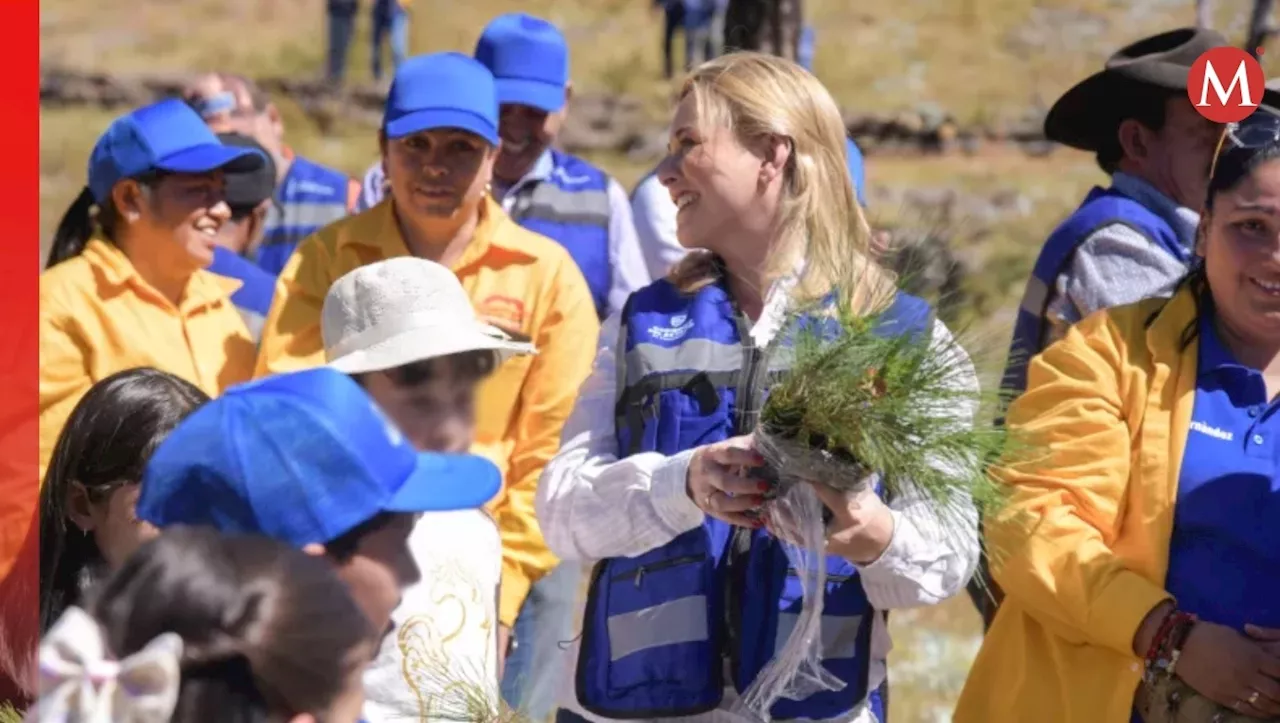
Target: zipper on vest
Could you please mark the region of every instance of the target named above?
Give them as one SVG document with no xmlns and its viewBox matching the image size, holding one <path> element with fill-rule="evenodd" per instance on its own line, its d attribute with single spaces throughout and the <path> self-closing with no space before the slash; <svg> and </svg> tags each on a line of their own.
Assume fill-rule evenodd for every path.
<svg viewBox="0 0 1280 723">
<path fill-rule="evenodd" d="M 741 669 L 742 643 L 742 610 L 747 582 L 748 563 L 754 530 L 735 526 L 730 536 L 726 556 L 726 576 L 724 630 L 731 677 L 735 684 Z M 750 335 L 749 323 L 739 310 L 735 317 L 744 359 L 741 378 L 735 401 L 734 435 L 748 434 L 754 427 L 763 394 L 761 387 L 762 371 L 767 371 L 764 350 L 755 346 Z"/>
<path fill-rule="evenodd" d="M 611 577 L 612 582 L 625 581 L 633 578 L 636 587 L 639 588 L 646 573 L 652 572 L 688 564 L 699 563 L 707 559 L 706 555 L 687 555 L 667 560 L 638 566 L 635 570 L 616 574 Z"/>
</svg>

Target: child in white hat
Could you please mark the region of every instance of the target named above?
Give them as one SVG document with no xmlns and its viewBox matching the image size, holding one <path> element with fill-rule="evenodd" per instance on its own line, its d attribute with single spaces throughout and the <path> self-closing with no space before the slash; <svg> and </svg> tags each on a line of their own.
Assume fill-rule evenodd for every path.
<svg viewBox="0 0 1280 723">
<path fill-rule="evenodd" d="M 324 300 L 321 327 L 328 365 L 358 381 L 415 446 L 424 451 L 465 452 L 471 447 L 475 431 L 474 402 L 477 387 L 507 356 L 534 353 L 532 345 L 511 340 L 504 332 L 479 320 L 463 287 L 450 269 L 425 259 L 402 257 L 366 265 L 337 279 Z M 482 510 L 423 514 L 409 539 L 410 551 L 421 570 L 421 582 L 407 590 L 393 617 L 395 632 L 387 637 L 365 676 L 365 717 L 370 722 L 439 719 L 468 720 L 487 718 L 498 709 L 500 656 L 497 641 L 497 604 L 502 565 L 501 541 L 494 520 Z"/>
</svg>

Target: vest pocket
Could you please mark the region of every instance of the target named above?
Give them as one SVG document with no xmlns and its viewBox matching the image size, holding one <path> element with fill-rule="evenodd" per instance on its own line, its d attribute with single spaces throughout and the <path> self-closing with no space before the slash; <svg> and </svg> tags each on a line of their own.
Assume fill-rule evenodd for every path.
<svg viewBox="0 0 1280 723">
<path fill-rule="evenodd" d="M 576 682 L 579 702 L 590 712 L 612 718 L 628 718 L 688 715 L 714 708 L 722 697 L 719 655 L 709 613 L 714 566 L 704 542 L 696 543 L 692 535 L 705 540 L 705 533 L 700 527 L 683 535 L 665 547 L 634 558 L 605 560 L 596 567 L 588 597 Z"/>
<path fill-rule="evenodd" d="M 822 668 L 846 683 L 842 689 L 816 693 L 800 700 L 780 698 L 769 711 L 775 720 L 802 718 L 819 719 L 835 718 L 852 710 L 867 697 L 870 650 L 870 634 L 873 615 L 854 566 L 842 558 L 831 556 L 822 561 L 827 571 L 821 632 Z M 758 632 L 738 636 L 743 641 L 754 639 L 755 645 L 740 651 L 738 690 L 743 691 L 787 642 L 799 619 L 803 601 L 801 581 L 779 544 L 758 544 L 752 554 L 752 581 L 761 586 L 746 597 L 743 619 L 744 630 Z M 771 585 L 775 592 L 769 596 L 766 586 Z"/>
<path fill-rule="evenodd" d="M 700 400 L 680 390 L 664 391 L 659 397 L 656 449 L 666 455 L 671 455 L 703 445 L 720 441 L 732 436 L 732 418 L 725 400 L 716 395 L 713 404 L 708 404 L 706 399 Z"/>
</svg>

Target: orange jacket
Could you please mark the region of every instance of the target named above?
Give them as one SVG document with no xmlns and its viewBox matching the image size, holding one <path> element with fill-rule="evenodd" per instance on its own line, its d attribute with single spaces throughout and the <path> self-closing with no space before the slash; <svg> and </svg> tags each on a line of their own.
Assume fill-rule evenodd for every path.
<svg viewBox="0 0 1280 723">
<path fill-rule="evenodd" d="M 510 358 L 480 387 L 477 400 L 477 430 L 473 451 L 491 458 L 504 472 L 505 488 L 489 505 L 502 535 L 504 556 L 500 606 L 500 622 L 511 627 L 532 583 L 557 564 L 537 525 L 534 503 L 537 482 L 544 466 L 558 449 L 561 429 L 592 366 L 599 325 L 587 284 L 569 254 L 557 243 L 519 227 L 491 198 L 484 203 L 474 237 L 453 269 L 484 320 L 535 343 L 537 355 Z M 302 242 L 280 276 L 282 283 L 264 326 L 256 375 L 276 373 L 325 363 L 319 318 L 326 293 L 336 279 L 362 265 L 409 254 L 394 215 L 391 199 L 369 210 L 333 223 Z"/>
<path fill-rule="evenodd" d="M 1012 404 L 1007 419 L 1011 432 L 1026 434 L 1037 450 L 1029 459 L 994 469 L 1013 488 L 1010 507 L 986 525 L 987 542 L 1004 555 L 991 570 L 1006 596 L 970 672 L 953 720 L 963 723 L 1128 723 L 1142 664 L 1131 648 L 1139 625 L 1155 606 L 1173 597 L 1164 589 L 1179 474 L 1194 405 L 1198 344 L 1181 345 L 1182 333 L 1196 318 L 1194 299 L 1184 288 L 1167 303 L 1159 298 L 1095 313 L 1069 330 L 1066 336 L 1030 361 L 1028 390 Z"/>
</svg>

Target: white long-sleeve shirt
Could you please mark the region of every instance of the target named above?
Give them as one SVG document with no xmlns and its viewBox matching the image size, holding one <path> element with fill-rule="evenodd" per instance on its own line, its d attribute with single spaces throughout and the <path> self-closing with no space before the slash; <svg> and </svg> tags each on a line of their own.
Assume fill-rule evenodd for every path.
<svg viewBox="0 0 1280 723">
<path fill-rule="evenodd" d="M 702 524 L 705 515 L 686 494 L 686 475 L 693 449 L 669 457 L 658 453 L 641 453 L 619 460 L 616 455 L 614 409 L 616 394 L 616 349 L 620 326 L 619 314 L 610 315 L 603 326 L 593 369 L 564 428 L 561 450 L 543 470 L 536 501 L 538 520 L 550 549 L 563 560 L 578 560 L 585 567 L 603 558 L 636 556 L 664 545 L 679 535 Z M 905 493 L 889 502 L 895 528 L 889 545 L 879 559 L 858 569 L 870 604 L 879 611 L 937 604 L 962 590 L 976 567 L 979 552 L 976 510 L 963 538 L 944 534 L 929 500 Z M 775 336 L 784 318 L 787 284 L 776 284 L 768 295 L 763 313 L 750 332 L 756 346 L 764 346 Z M 963 356 L 957 387 L 976 391 L 979 385 L 971 363 L 943 323 L 935 321 L 931 341 L 940 349 Z M 561 706 L 593 721 L 605 720 L 585 713 L 577 702 L 572 680 L 577 668 L 578 640 L 564 651 Z M 726 712 L 738 696 L 730 687 L 718 711 L 677 720 L 701 723 L 728 723 L 739 719 Z M 872 636 L 872 658 L 883 662 L 892 646 L 883 616 L 876 616 Z M 870 672 L 869 690 L 875 690 L 888 674 L 884 663 L 874 663 Z M 840 723 L 873 723 L 876 719 L 864 705 Z M 957 420 L 972 424 L 975 407 L 953 410 Z"/>
<path fill-rule="evenodd" d="M 651 280 L 665 277 L 671 267 L 687 254 L 687 250 L 681 246 L 677 238 L 677 207 L 654 170 L 639 181 L 632 193 L 630 201 L 639 246 L 645 260 Z"/>
</svg>

